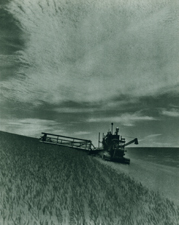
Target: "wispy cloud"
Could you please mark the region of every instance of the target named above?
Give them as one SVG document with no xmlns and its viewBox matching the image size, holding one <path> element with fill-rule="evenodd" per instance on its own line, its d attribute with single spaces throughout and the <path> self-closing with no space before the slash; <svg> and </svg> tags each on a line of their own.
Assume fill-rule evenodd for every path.
<svg viewBox="0 0 179 225">
<path fill-rule="evenodd" d="M 152 134 L 148 135 L 144 138 L 146 139 L 151 138 L 149 139 L 157 137 L 163 135 L 161 134 Z"/>
<path fill-rule="evenodd" d="M 161 113 L 163 115 L 171 117 L 179 117 L 179 110 L 174 108 L 170 110 L 163 109 Z"/>
<path fill-rule="evenodd" d="M 136 124 L 134 123 L 145 121 L 150 121 L 157 120 L 154 117 L 142 115 L 141 114 L 137 112 L 138 113 L 134 113 L 132 114 L 126 113 L 116 117 L 102 117 L 94 118 L 90 118 L 86 121 L 91 122 L 112 122 L 119 123 L 125 126 L 133 126 Z"/>
<path fill-rule="evenodd" d="M 60 113 L 88 113 L 96 111 L 98 109 L 90 108 L 81 108 L 67 107 L 63 107 L 59 108 L 53 110 Z"/>
<path fill-rule="evenodd" d="M 140 139 L 139 141 L 142 147 L 143 145 L 146 146 L 150 147 L 155 146 L 155 147 L 166 146 L 163 144 L 162 146 L 162 143 L 158 143 L 158 140 L 160 140 L 160 137 L 163 135 L 161 134 L 150 134 L 146 136 L 145 137 Z"/>
<path fill-rule="evenodd" d="M 13 119 L 1 119 L 0 128 L 3 132 L 4 131 L 15 133 L 22 135 L 36 137 L 40 137 L 41 132 L 58 133 L 62 132 L 62 130 L 60 128 L 59 130 L 60 124 L 55 121 L 51 120 L 36 119 L 32 118 L 20 119 L 15 118 Z"/>
<path fill-rule="evenodd" d="M 79 134 L 79 136 L 82 135 L 87 135 L 91 133 L 92 132 L 86 131 L 77 131 L 79 132 L 74 132 L 74 134 L 78 136 Z"/>
<path fill-rule="evenodd" d="M 140 142 L 144 142 L 147 141 L 151 142 L 151 139 L 153 142 L 153 140 L 162 135 L 163 134 L 151 134 L 144 137 L 145 138 L 140 139 Z"/>
</svg>

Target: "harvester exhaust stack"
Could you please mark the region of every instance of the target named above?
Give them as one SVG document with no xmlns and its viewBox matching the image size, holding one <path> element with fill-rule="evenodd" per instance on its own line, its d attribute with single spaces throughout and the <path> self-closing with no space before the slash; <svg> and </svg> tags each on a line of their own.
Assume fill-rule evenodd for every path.
<svg viewBox="0 0 179 225">
<path fill-rule="evenodd" d="M 99 131 L 98 140 L 98 148 L 100 148 L 100 133 Z"/>
<path fill-rule="evenodd" d="M 111 123 L 111 132 L 113 135 L 113 123 Z"/>
</svg>

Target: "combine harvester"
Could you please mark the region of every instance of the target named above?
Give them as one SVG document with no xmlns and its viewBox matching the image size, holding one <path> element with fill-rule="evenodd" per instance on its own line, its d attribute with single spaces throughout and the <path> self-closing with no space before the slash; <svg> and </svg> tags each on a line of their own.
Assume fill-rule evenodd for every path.
<svg viewBox="0 0 179 225">
<path fill-rule="evenodd" d="M 99 135 L 98 146 L 99 151 L 101 149 L 101 151 L 100 156 L 105 160 L 114 161 L 123 163 L 128 164 L 130 164 L 130 159 L 128 159 L 124 157 L 125 153 L 128 150 L 125 150 L 125 147 L 133 143 L 138 144 L 138 139 L 136 138 L 126 143 L 124 138 L 120 135 L 118 134 L 119 130 L 119 128 L 117 127 L 114 134 L 113 133 L 113 123 L 111 123 L 111 131 L 110 131 L 105 135 L 103 134 L 102 142 L 100 142 L 100 132 Z M 100 147 L 100 143 L 102 143 L 102 148 L 101 148 Z"/>
<path fill-rule="evenodd" d="M 59 135 L 48 133 L 42 132 L 43 136 L 40 138 L 40 142 L 51 144 L 64 146 L 76 149 L 87 151 L 92 155 L 97 155 L 101 157 L 102 159 L 110 161 L 114 161 L 123 163 L 128 164 L 130 164 L 130 159 L 128 159 L 124 157 L 125 153 L 126 152 L 125 147 L 133 143 L 138 144 L 138 139 L 136 138 L 126 143 L 124 138 L 120 135 L 118 133 L 120 128 L 116 128 L 116 130 L 114 134 L 113 133 L 113 123 L 111 123 L 111 131 L 109 131 L 105 136 L 103 133 L 103 137 L 101 142 L 100 139 L 100 132 L 99 135 L 98 144 L 98 148 L 97 148 L 93 145 L 91 140 L 82 139 L 78 138 L 71 137 Z M 101 148 L 100 144 L 102 144 Z"/>
</svg>

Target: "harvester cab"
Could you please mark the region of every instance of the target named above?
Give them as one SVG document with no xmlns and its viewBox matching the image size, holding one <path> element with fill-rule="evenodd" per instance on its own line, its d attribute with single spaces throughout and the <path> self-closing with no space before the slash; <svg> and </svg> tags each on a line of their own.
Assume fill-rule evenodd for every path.
<svg viewBox="0 0 179 225">
<path fill-rule="evenodd" d="M 123 163 L 130 164 L 130 159 L 128 159 L 124 157 L 126 150 L 125 151 L 125 146 L 126 146 L 133 143 L 138 144 L 138 142 L 137 138 L 134 139 L 126 143 L 125 138 L 118 134 L 119 130 L 119 128 L 117 127 L 114 134 L 113 133 L 113 122 L 111 125 L 111 131 L 107 131 L 109 132 L 105 135 L 103 135 L 102 144 L 103 153 L 102 154 L 102 158 L 105 160 L 122 162 Z"/>
</svg>

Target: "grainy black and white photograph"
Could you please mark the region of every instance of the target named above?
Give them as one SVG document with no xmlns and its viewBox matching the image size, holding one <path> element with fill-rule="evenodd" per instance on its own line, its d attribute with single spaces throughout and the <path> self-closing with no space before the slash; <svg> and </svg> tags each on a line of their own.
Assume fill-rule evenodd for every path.
<svg viewBox="0 0 179 225">
<path fill-rule="evenodd" d="M 175 0 L 0 0 L 0 224 L 7 225 L 179 225 L 179 1 Z"/>
</svg>

